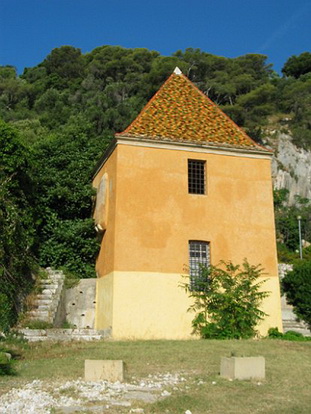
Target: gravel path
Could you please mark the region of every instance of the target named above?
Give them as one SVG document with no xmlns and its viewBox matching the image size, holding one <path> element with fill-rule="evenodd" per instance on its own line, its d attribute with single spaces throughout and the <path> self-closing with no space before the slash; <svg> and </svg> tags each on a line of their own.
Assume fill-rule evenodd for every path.
<svg viewBox="0 0 311 414">
<path fill-rule="evenodd" d="M 140 401 L 146 403 L 152 403 L 158 399 L 167 397 L 175 390 L 180 389 L 186 380 L 181 374 L 172 374 L 168 373 L 154 375 L 142 380 L 138 381 L 133 378 L 131 383 L 122 383 L 118 382 L 112 383 L 106 381 L 94 382 L 87 382 L 80 379 L 73 381 L 59 382 L 35 380 L 27 384 L 21 388 L 14 388 L 0 397 L 0 414 L 48 414 L 57 409 L 64 413 L 71 413 L 86 410 L 90 412 L 103 412 L 104 409 L 108 411 L 110 407 L 129 407 L 129 412 L 135 413 L 143 413 L 143 409 L 131 408 L 132 401 Z"/>
</svg>

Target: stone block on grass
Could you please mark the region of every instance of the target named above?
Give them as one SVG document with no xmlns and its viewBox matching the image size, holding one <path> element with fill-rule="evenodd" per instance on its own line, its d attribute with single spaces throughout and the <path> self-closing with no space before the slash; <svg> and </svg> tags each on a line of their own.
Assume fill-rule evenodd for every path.
<svg viewBox="0 0 311 414">
<path fill-rule="evenodd" d="M 122 360 L 85 360 L 85 381 L 98 381 L 105 380 L 110 382 L 114 382 L 118 381 L 122 382 L 124 379 L 124 364 Z"/>
<path fill-rule="evenodd" d="M 247 380 L 254 379 L 261 379 L 261 380 L 265 378 L 265 358 L 260 356 L 256 357 L 222 357 L 221 359 L 220 376 L 224 378 L 231 379 Z"/>
</svg>

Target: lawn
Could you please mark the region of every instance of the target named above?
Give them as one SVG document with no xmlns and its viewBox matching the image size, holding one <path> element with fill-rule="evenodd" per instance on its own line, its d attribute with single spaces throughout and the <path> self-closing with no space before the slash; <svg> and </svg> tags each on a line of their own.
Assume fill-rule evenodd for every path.
<svg viewBox="0 0 311 414">
<path fill-rule="evenodd" d="M 284 414 L 309 413 L 311 405 L 311 342 L 293 342 L 277 340 L 195 340 L 191 341 L 134 341 L 122 342 L 106 341 L 87 343 L 45 343 L 31 344 L 23 352 L 23 358 L 16 364 L 17 376 L 11 377 L 0 377 L 0 394 L 6 392 L 13 387 L 18 387 L 34 379 L 51 380 L 71 380 L 84 376 L 84 359 L 122 359 L 126 364 L 126 381 L 130 382 L 132 377 L 143 378 L 156 373 L 181 373 L 187 379 L 182 388 L 172 391 L 172 395 L 160 401 L 143 406 L 145 413 L 175 413 L 182 414 L 189 410 L 192 414 L 207 413 L 237 413 L 241 414 L 258 413 L 280 413 Z M 219 373 L 221 356 L 229 356 L 233 353 L 237 356 L 264 356 L 266 360 L 266 379 L 262 381 L 230 381 L 220 378 Z M 128 413 L 130 409 L 120 408 L 114 412 Z"/>
</svg>

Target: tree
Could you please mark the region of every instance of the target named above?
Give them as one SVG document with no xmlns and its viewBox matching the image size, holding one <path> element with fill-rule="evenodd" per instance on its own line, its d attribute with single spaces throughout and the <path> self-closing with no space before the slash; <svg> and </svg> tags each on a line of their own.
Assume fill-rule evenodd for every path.
<svg viewBox="0 0 311 414">
<path fill-rule="evenodd" d="M 263 319 L 266 314 L 259 309 L 262 300 L 270 294 L 260 290 L 264 282 L 258 280 L 263 274 L 263 270 L 260 265 L 256 266 L 250 265 L 245 259 L 242 265 L 234 265 L 231 261 L 227 262 L 221 261 L 219 266 L 201 267 L 201 272 L 200 279 L 195 282 L 195 289 L 192 284 L 187 283 L 183 285 L 194 302 L 190 307 L 189 310 L 196 313 L 195 317 L 192 322 L 193 332 L 198 334 L 203 338 L 232 338 L 236 339 L 253 337 L 256 333 L 256 326 L 259 321 Z"/>
<path fill-rule="evenodd" d="M 287 76 L 293 76 L 293 77 L 298 79 L 300 76 L 305 74 L 311 72 L 311 53 L 309 52 L 305 52 L 297 56 L 293 55 L 287 60 L 282 69 L 282 73 Z"/>
<path fill-rule="evenodd" d="M 41 219 L 39 230 L 40 243 L 38 257 L 40 265 L 45 266 L 62 267 L 81 278 L 95 277 L 95 262 L 98 251 L 98 244 L 92 218 L 92 198 L 94 194 L 91 184 L 93 169 L 100 155 L 108 144 L 108 139 L 94 137 L 91 133 L 91 128 L 84 118 L 71 119 L 63 131 L 56 134 L 52 134 L 42 141 L 37 143 L 33 148 L 36 173 L 34 177 L 40 188 L 37 201 Z"/>
<path fill-rule="evenodd" d="M 298 317 L 307 323 L 310 330 L 311 328 L 311 260 L 299 260 L 293 265 L 293 270 L 287 273 L 281 282 L 284 293 L 285 292 L 287 303 L 293 306 L 293 310 Z"/>
<path fill-rule="evenodd" d="M 41 64 L 46 70 L 49 81 L 49 86 L 53 88 L 60 89 L 67 87 L 76 87 L 82 79 L 84 74 L 85 61 L 80 49 L 75 48 L 71 46 L 62 46 L 62 47 L 53 49 L 52 51 Z"/>
<path fill-rule="evenodd" d="M 29 155 L 27 150 L 21 143 L 17 133 L 13 128 L 0 120 L 0 246 L 0 329 L 5 330 L 15 322 L 23 295 L 28 291 L 32 281 L 31 272 L 35 262 L 34 258 L 35 240 L 35 218 L 33 202 L 34 194 L 30 176 Z"/>
<path fill-rule="evenodd" d="M 286 256 L 286 249 L 293 253 L 299 250 L 299 241 L 298 222 L 297 217 L 301 216 L 301 223 L 302 239 L 309 241 L 311 238 L 311 200 L 298 196 L 295 197 L 295 202 L 293 205 L 289 205 L 288 198 L 289 191 L 285 189 L 274 190 L 274 197 L 275 219 L 276 224 L 277 238 L 281 244 L 279 251 L 279 259 L 287 261 Z M 290 253 L 289 258 L 292 256 Z"/>
</svg>

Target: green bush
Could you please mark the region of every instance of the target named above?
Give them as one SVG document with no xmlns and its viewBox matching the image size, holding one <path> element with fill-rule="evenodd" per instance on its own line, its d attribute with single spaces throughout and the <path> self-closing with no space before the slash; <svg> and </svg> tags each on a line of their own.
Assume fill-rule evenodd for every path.
<svg viewBox="0 0 311 414">
<path fill-rule="evenodd" d="M 12 331 L 9 332 L 0 336 L 0 376 L 9 375 L 16 375 L 15 364 L 16 360 L 21 359 L 23 351 L 28 345 L 24 338 L 19 334 Z"/>
<path fill-rule="evenodd" d="M 229 338 L 233 338 L 237 339 L 254 337 L 257 333 L 255 328 L 258 322 L 263 319 L 266 314 L 258 308 L 263 299 L 268 296 L 268 292 L 259 291 L 264 281 L 257 281 L 263 275 L 263 269 L 259 266 L 252 266 L 245 259 L 242 265 L 235 265 L 230 262 L 221 261 L 219 266 L 201 267 L 201 277 L 195 284 L 195 289 L 193 289 L 193 284 L 185 283 L 183 286 L 194 301 L 189 310 L 196 313 L 195 317 L 192 322 L 193 329 L 193 333 L 199 334 L 203 338 L 215 338 L 220 339 Z"/>
<path fill-rule="evenodd" d="M 283 334 L 284 333 L 279 332 L 278 328 L 270 328 L 268 331 L 268 338 L 271 339 L 277 339 L 293 341 L 311 341 L 311 337 L 307 337 L 295 331 L 290 330 Z"/>
<path fill-rule="evenodd" d="M 311 329 L 311 260 L 299 260 L 294 263 L 293 270 L 287 273 L 283 279 L 281 283 L 283 292 L 285 293 L 287 302 L 288 303 L 293 306 L 294 313 L 308 325 L 309 329 Z"/>
<path fill-rule="evenodd" d="M 268 337 L 274 339 L 276 339 L 283 338 L 283 334 L 279 331 L 277 327 L 273 328 L 270 328 L 268 331 Z"/>
<path fill-rule="evenodd" d="M 3 293 L 0 292 L 0 331 L 7 331 L 9 328 L 11 324 L 13 317 L 12 305 L 8 297 L 8 296 Z"/>
<path fill-rule="evenodd" d="M 1 349 L 0 351 L 0 376 L 9 375 L 15 375 L 16 372 L 15 372 L 12 359 L 9 359 L 7 355 L 9 354 L 6 352 L 1 352 Z"/>
</svg>

